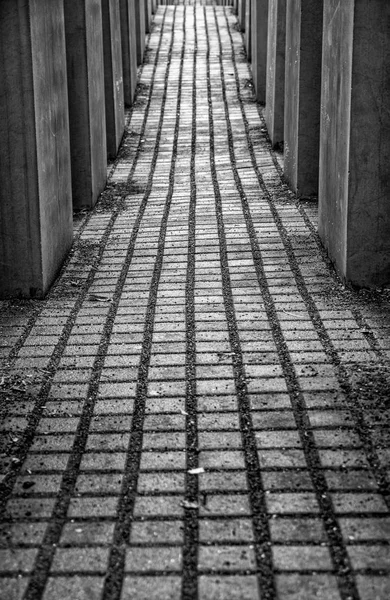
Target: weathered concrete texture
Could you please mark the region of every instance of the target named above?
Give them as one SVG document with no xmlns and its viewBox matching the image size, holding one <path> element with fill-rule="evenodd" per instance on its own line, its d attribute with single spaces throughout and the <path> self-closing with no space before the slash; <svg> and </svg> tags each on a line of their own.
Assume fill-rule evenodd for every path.
<svg viewBox="0 0 390 600">
<path fill-rule="evenodd" d="M 238 15 L 238 20 L 240 27 L 242 31 L 245 31 L 245 22 L 246 8 L 246 4 L 247 0 L 238 0 L 238 5 L 237 9 Z"/>
<path fill-rule="evenodd" d="M 284 141 L 284 99 L 285 77 L 285 52 L 286 30 L 286 0 L 269 0 L 268 27 L 267 71 L 266 90 L 266 104 L 265 117 L 270 138 L 274 146 Z"/>
<path fill-rule="evenodd" d="M 324 14 L 325 32 L 323 50 L 319 203 L 319 232 L 341 275 L 348 281 L 359 286 L 379 286 L 390 282 L 390 43 L 390 5 L 380 0 L 358 0 L 341 3 L 335 0 L 326 0 Z"/>
<path fill-rule="evenodd" d="M 0 293 L 3 297 L 19 295 L 42 297 L 53 280 L 72 241 L 72 212 L 65 41 L 63 0 L 31 0 L 27 1 L 1 0 L 0 5 L 0 38 L 1 44 L 0 61 L 0 176 L 1 180 L 0 193 Z"/>
<path fill-rule="evenodd" d="M 69 107 L 69 114 L 73 208 L 91 208 L 95 203 L 106 182 L 106 159 L 107 155 L 106 140 L 103 45 L 101 0 L 65 0 L 64 5 Z"/>
<path fill-rule="evenodd" d="M 137 51 L 136 28 L 135 0 L 120 0 L 121 29 L 122 49 L 123 79 L 125 105 L 130 106 L 133 102 L 137 81 Z"/>
<path fill-rule="evenodd" d="M 264 104 L 266 100 L 267 59 L 268 20 L 268 0 L 254 0 L 252 7 L 252 13 L 251 17 L 252 29 L 252 34 L 251 39 L 252 49 L 251 53 L 252 59 L 252 72 L 257 102 Z"/>
<path fill-rule="evenodd" d="M 151 29 L 152 13 L 152 0 L 144 0 L 145 12 L 145 33 L 149 33 Z"/>
<path fill-rule="evenodd" d="M 323 0 L 287 0 L 286 9 L 286 51 L 284 139 L 284 168 L 285 176 L 292 188 L 300 196 L 318 195 L 319 158 L 319 148 L 321 85 L 322 35 L 323 11 Z"/>
<path fill-rule="evenodd" d="M 138 0 L 135 2 L 136 14 L 136 23 L 137 45 L 137 63 L 138 65 L 142 64 L 145 47 L 145 35 L 146 31 L 145 24 L 145 0 Z"/>
<path fill-rule="evenodd" d="M 120 12 L 118 0 L 103 0 L 102 4 L 103 24 L 104 62 L 105 95 L 106 115 L 107 151 L 109 157 L 113 158 L 116 154 L 123 135 L 124 127 L 124 100 L 121 37 Z"/>
<path fill-rule="evenodd" d="M 252 40 L 251 42 L 252 34 L 252 24 L 251 26 L 252 20 L 251 16 L 252 8 L 252 3 L 256 0 L 247 0 L 245 8 L 245 31 L 244 42 L 248 61 L 251 61 L 251 52 Z"/>
</svg>

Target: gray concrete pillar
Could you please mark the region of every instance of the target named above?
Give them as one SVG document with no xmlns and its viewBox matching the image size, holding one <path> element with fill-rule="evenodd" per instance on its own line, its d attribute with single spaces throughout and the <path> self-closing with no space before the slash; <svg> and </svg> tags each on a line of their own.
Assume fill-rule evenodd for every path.
<svg viewBox="0 0 390 600">
<path fill-rule="evenodd" d="M 379 286 L 390 283 L 390 42 L 390 3 L 379 0 L 324 0 L 324 28 L 321 113 L 319 207 L 319 233 L 342 277 L 356 286 Z"/>
<path fill-rule="evenodd" d="M 245 30 L 245 24 L 246 4 L 246 0 L 238 0 L 238 20 L 241 31 L 244 32 Z"/>
<path fill-rule="evenodd" d="M 300 196 L 318 195 L 319 155 L 319 146 L 321 87 L 322 36 L 323 14 L 323 0 L 287 0 L 286 8 L 287 12 L 286 21 L 286 55 L 284 129 L 284 174 L 292 189 Z"/>
<path fill-rule="evenodd" d="M 284 136 L 284 97 L 285 75 L 285 53 L 286 31 L 286 0 L 269 0 L 268 27 L 267 66 L 266 91 L 266 104 L 265 117 L 270 138 L 274 147 L 283 142 Z"/>
<path fill-rule="evenodd" d="M 101 0 L 64 0 L 66 47 L 68 82 L 69 114 L 73 208 L 92 208 L 106 183 L 107 161 L 105 111 L 103 46 Z"/>
<path fill-rule="evenodd" d="M 135 4 L 136 10 L 136 23 L 137 45 L 137 64 L 140 65 L 142 64 L 145 47 L 145 36 L 146 32 L 145 23 L 145 0 L 136 0 Z"/>
<path fill-rule="evenodd" d="M 252 11 L 251 15 L 252 29 L 251 41 L 252 45 L 251 55 L 252 57 L 252 72 L 257 102 L 265 105 L 266 97 L 267 59 L 268 22 L 268 0 L 252 0 Z"/>
<path fill-rule="evenodd" d="M 137 48 L 136 31 L 135 0 L 120 0 L 121 29 L 122 49 L 123 78 L 124 92 L 124 100 L 126 106 L 130 106 L 133 102 L 137 81 Z"/>
<path fill-rule="evenodd" d="M 245 11 L 245 28 L 244 43 L 247 55 L 248 62 L 252 60 L 252 20 L 251 16 L 252 8 L 252 3 L 256 0 L 246 0 Z"/>
<path fill-rule="evenodd" d="M 144 0 L 145 12 L 145 32 L 148 33 L 151 31 L 152 11 L 152 0 Z"/>
<path fill-rule="evenodd" d="M 106 121 L 107 145 L 107 151 L 109 158 L 114 158 L 116 154 L 123 135 L 125 122 L 124 111 L 123 68 L 122 64 L 121 33 L 119 0 L 102 0 L 104 57 L 105 91 Z"/>
<path fill-rule="evenodd" d="M 5 297 L 11 296 L 42 297 L 47 291 L 72 243 L 72 210 L 66 60 L 63 0 L 0 0 L 0 38 L 1 42 L 0 63 L 0 256 L 0 296 Z"/>
</svg>

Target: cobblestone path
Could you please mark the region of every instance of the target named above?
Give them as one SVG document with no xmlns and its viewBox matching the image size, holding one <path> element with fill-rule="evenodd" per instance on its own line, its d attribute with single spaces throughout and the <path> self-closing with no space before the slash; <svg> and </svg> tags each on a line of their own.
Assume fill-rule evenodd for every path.
<svg viewBox="0 0 390 600">
<path fill-rule="evenodd" d="M 281 160 L 271 151 L 259 108 L 253 100 L 250 76 L 234 14 L 229 7 L 159 7 L 141 75 L 139 91 L 118 160 L 111 166 L 108 186 L 94 212 L 78 216 L 74 248 L 48 298 L 42 302 L 1 302 L 2 515 L 0 566 L 2 576 L 0 600 L 368 600 L 387 600 L 390 596 L 389 439 L 389 302 L 385 292 L 373 294 L 346 291 L 331 270 L 316 234 L 314 207 L 296 203 L 281 179 Z"/>
</svg>

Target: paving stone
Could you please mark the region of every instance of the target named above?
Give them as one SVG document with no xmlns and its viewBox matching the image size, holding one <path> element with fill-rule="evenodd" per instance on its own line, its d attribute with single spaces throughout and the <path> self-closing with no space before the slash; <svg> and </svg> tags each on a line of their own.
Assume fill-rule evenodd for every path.
<svg viewBox="0 0 390 600">
<path fill-rule="evenodd" d="M 121 597 L 121 600 L 131 600 L 134 598 L 141 600 L 179 600 L 181 596 L 181 578 L 178 576 L 154 576 L 146 577 L 126 576 L 124 580 Z"/>
<path fill-rule="evenodd" d="M 129 572 L 168 571 L 181 571 L 182 565 L 182 549 L 178 547 L 164 547 L 154 546 L 156 547 L 144 548 L 140 548 L 138 547 L 129 549 L 126 554 L 125 572 Z"/>
<path fill-rule="evenodd" d="M 88 572 L 103 572 L 107 569 L 108 549 L 106 548 L 92 547 L 94 548 L 72 548 L 68 549 L 62 548 L 57 548 L 52 565 L 52 571 L 60 573 L 65 572 L 71 573 L 80 569 L 80 565 L 82 565 L 82 570 Z"/>
<path fill-rule="evenodd" d="M 273 555 L 275 568 L 282 571 L 299 571 L 305 569 L 320 571 L 328 571 L 332 570 L 332 563 L 328 548 L 308 545 L 305 546 L 302 545 L 298 546 L 273 546 Z"/>
<path fill-rule="evenodd" d="M 215 571 L 224 570 L 224 571 L 239 570 L 253 570 L 255 565 L 253 547 L 249 546 L 240 546 L 237 548 L 234 546 L 200 546 L 199 551 L 199 570 Z"/>
<path fill-rule="evenodd" d="M 257 581 L 256 577 L 252 575 L 221 575 L 217 576 L 203 575 L 199 579 L 199 596 L 200 600 L 221 600 L 228 597 L 232 600 L 259 600 L 259 595 Z"/>
<path fill-rule="evenodd" d="M 282 600 L 304 600 L 311 597 L 321 600 L 340 600 L 341 597 L 339 592 L 336 578 L 332 575 L 319 573 L 309 574 L 295 574 L 283 574 L 277 575 L 277 588 L 279 596 Z"/>
<path fill-rule="evenodd" d="M 44 600 L 49 600 L 52 598 L 61 598 L 65 600 L 70 600 L 76 598 L 79 600 L 90 600 L 88 599 L 99 597 L 103 588 L 104 578 L 102 577 L 88 576 L 81 576 L 75 575 L 72 577 L 50 577 L 48 580 L 44 595 Z"/>
</svg>

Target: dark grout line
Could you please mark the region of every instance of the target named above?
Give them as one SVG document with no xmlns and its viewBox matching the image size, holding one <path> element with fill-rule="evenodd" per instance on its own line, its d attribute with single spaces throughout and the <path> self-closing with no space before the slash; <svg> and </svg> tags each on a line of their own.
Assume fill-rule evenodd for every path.
<svg viewBox="0 0 390 600">
<path fill-rule="evenodd" d="M 36 600 L 41 597 L 45 588 L 58 541 L 60 537 L 66 518 L 69 505 L 76 483 L 82 457 L 87 441 L 90 426 L 97 397 L 101 373 L 108 347 L 110 337 L 116 312 L 119 304 L 121 293 L 132 258 L 137 235 L 147 204 L 148 196 L 146 192 L 144 198 L 139 208 L 138 215 L 133 227 L 133 231 L 129 242 L 127 254 L 120 274 L 106 320 L 98 352 L 93 365 L 93 373 L 88 388 L 87 399 L 84 404 L 72 450 L 52 514 L 42 545 L 36 559 L 34 568 L 28 585 L 23 596 L 24 600 Z M 162 43 L 164 23 L 163 22 L 155 64 L 157 68 L 159 50 Z M 110 220 L 112 227 L 120 211 L 115 211 Z M 149 194 L 151 189 L 153 172 L 150 173 Z M 144 125 L 147 118 L 148 111 L 144 112 Z M 64 349 L 71 331 L 62 345 Z M 30 437 L 32 443 L 36 427 Z M 83 298 L 77 305 L 79 310 Z M 46 401 L 50 386 L 44 399 Z M 138 153 L 134 159 L 136 163 L 138 157 Z M 103 240 L 108 241 L 108 235 Z M 42 417 L 42 400 L 41 402 L 41 415 Z M 132 169 L 136 168 L 133 163 Z M 102 257 L 104 245 L 101 252 Z"/>
<path fill-rule="evenodd" d="M 124 474 L 113 541 L 108 564 L 107 575 L 101 600 L 119 600 L 122 588 L 124 575 L 126 554 L 126 545 L 129 540 L 133 516 L 142 449 L 142 442 L 148 379 L 148 372 L 151 356 L 152 340 L 157 298 L 158 285 L 162 269 L 165 240 L 168 226 L 168 219 L 172 201 L 177 154 L 178 138 L 180 118 L 181 82 L 183 71 L 183 66 L 185 42 L 183 41 L 181 56 L 174 135 L 169 180 L 169 187 L 162 218 L 158 243 L 158 252 L 153 272 L 147 309 L 146 321 L 142 346 L 130 440 L 127 455 L 127 459 Z M 158 157 L 168 86 L 174 38 L 172 33 L 164 84 L 163 103 L 151 171 L 149 177 L 147 198 L 150 193 L 153 180 L 153 176 Z M 174 30 L 176 12 L 176 7 L 173 16 L 172 32 Z"/>
<path fill-rule="evenodd" d="M 257 573 L 260 595 L 265 600 L 276 600 L 277 596 L 271 547 L 271 539 L 265 494 L 257 450 L 249 400 L 244 366 L 239 334 L 235 314 L 233 297 L 230 278 L 225 227 L 222 209 L 222 198 L 217 176 L 213 115 L 211 76 L 210 67 L 210 48 L 209 29 L 206 12 L 204 9 L 204 16 L 207 46 L 207 86 L 210 139 L 210 167 L 215 199 L 216 215 L 220 248 L 221 266 L 223 285 L 223 296 L 229 333 L 230 346 L 234 352 L 233 359 L 234 377 L 237 397 L 240 411 L 239 418 L 249 491 L 249 498 L 252 511 L 253 530 L 255 541 L 254 549 L 257 567 Z M 224 83 L 222 79 L 222 93 L 225 94 Z"/>
<path fill-rule="evenodd" d="M 196 78 L 198 43 L 197 26 L 197 12 L 195 6 L 193 12 L 194 24 L 194 37 L 192 87 L 191 149 L 190 170 L 190 194 L 188 234 L 188 267 L 187 267 L 185 308 L 186 318 L 186 367 L 185 371 L 186 383 L 186 400 L 185 404 L 186 420 L 186 464 L 185 499 L 187 504 L 184 510 L 184 521 L 183 572 L 181 596 L 181 600 L 196 600 L 198 596 L 198 581 L 197 572 L 199 535 L 198 512 L 197 506 L 199 493 L 198 477 L 187 472 L 198 467 L 198 438 L 197 415 L 196 372 L 196 340 L 195 317 L 195 264 L 196 242 L 196 210 L 197 194 L 195 161 L 197 137 L 197 93 Z M 188 507 L 191 502 L 193 507 Z"/>
<path fill-rule="evenodd" d="M 315 302 L 308 289 L 301 271 L 287 232 L 278 213 L 276 208 L 273 204 L 268 190 L 255 159 L 253 146 L 250 136 L 248 124 L 243 105 L 238 78 L 236 65 L 234 64 L 236 79 L 237 94 L 239 99 L 244 126 L 247 133 L 247 142 L 253 166 L 261 189 L 267 201 L 282 241 L 290 268 L 294 276 L 298 290 L 322 345 L 324 351 L 334 368 L 340 387 L 344 394 L 347 406 L 355 422 L 355 429 L 361 439 L 367 458 L 386 504 L 390 509 L 390 483 L 386 468 L 382 466 L 371 435 L 370 427 L 366 424 L 361 407 L 351 399 L 352 391 L 346 368 L 342 363 L 339 354 L 328 333 Z M 228 29 L 232 45 L 232 55 L 235 63 L 234 47 L 232 41 L 230 29 Z"/>
<path fill-rule="evenodd" d="M 237 188 L 240 198 L 249 238 L 251 242 L 254 261 L 260 287 L 286 382 L 297 426 L 319 506 L 329 542 L 329 549 L 337 575 L 340 593 L 342 600 L 358 600 L 359 596 L 352 568 L 337 518 L 334 512 L 332 501 L 326 479 L 322 471 L 322 465 L 311 427 L 306 405 L 282 330 L 272 296 L 270 292 L 263 264 L 262 255 L 250 209 L 236 165 L 233 136 L 225 87 L 222 91 L 226 117 L 230 159 Z M 267 192 L 254 157 L 253 148 L 250 141 L 247 122 L 245 116 L 239 84 L 233 44 L 227 17 L 225 11 L 225 18 L 230 39 L 233 64 L 238 98 L 248 140 L 248 147 L 251 155 L 252 163 L 258 177 L 260 187 L 263 191 Z M 293 259 L 280 218 L 274 206 L 269 200 L 269 206 L 286 249 L 292 271 L 297 277 L 297 266 Z M 222 47 L 219 30 L 218 20 L 214 8 L 214 16 L 219 39 L 220 55 L 219 61 L 222 81 L 224 81 L 224 70 L 222 58 Z M 311 304 L 306 303 L 310 315 Z M 303 300 L 309 299 L 308 290 Z"/>
</svg>

